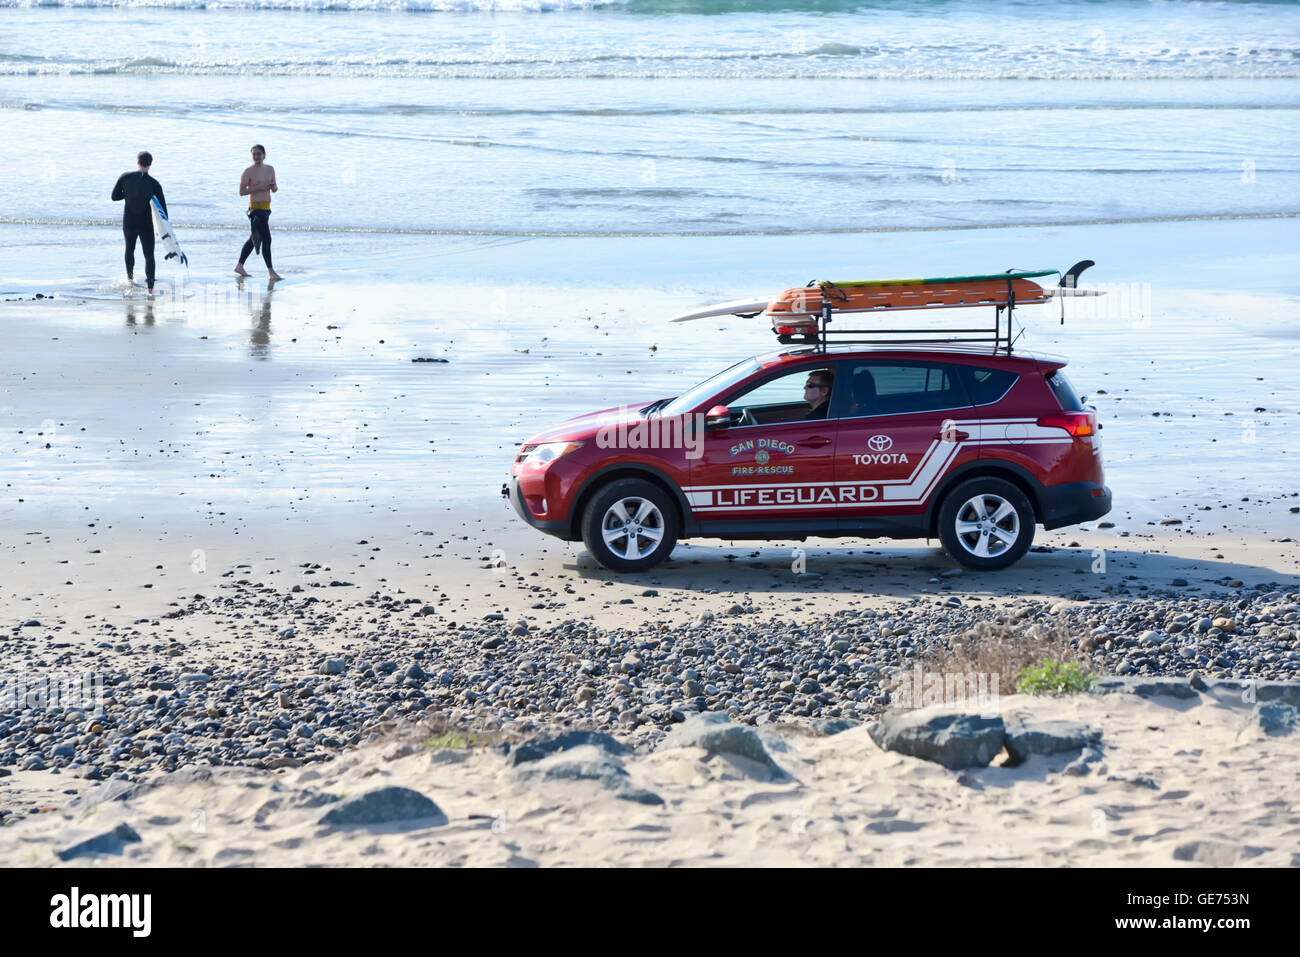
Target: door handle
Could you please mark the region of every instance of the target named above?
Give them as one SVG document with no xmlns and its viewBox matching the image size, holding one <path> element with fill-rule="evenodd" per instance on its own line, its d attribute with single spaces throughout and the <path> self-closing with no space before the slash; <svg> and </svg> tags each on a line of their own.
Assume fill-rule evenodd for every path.
<svg viewBox="0 0 1300 957">
<path fill-rule="evenodd" d="M 818 448 L 831 444 L 832 440 L 829 438 L 817 436 L 803 441 L 796 442 L 796 445 L 809 448 Z"/>
<path fill-rule="evenodd" d="M 954 430 L 946 432 L 943 431 L 935 433 L 932 437 L 934 439 L 960 441 L 964 441 L 970 437 L 969 432 L 958 430 Z"/>
</svg>

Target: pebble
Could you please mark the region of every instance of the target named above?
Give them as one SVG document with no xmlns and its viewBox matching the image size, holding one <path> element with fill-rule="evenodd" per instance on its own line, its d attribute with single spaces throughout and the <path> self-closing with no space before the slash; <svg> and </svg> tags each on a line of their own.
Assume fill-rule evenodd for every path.
<svg viewBox="0 0 1300 957">
<path fill-rule="evenodd" d="M 1198 673 L 1208 678 L 1300 679 L 1300 592 L 1255 587 L 1230 591 L 1227 579 L 1203 591 L 1154 587 L 1129 595 L 1126 579 L 1116 577 L 1117 595 L 1091 599 L 1082 595 L 960 603 L 928 596 L 878 609 L 843 609 L 837 614 L 763 617 L 724 598 L 688 627 L 661 628 L 658 621 L 607 627 L 580 618 L 528 627 L 526 642 L 508 637 L 527 623 L 502 617 L 449 626 L 430 643 L 424 617 L 420 636 L 403 630 L 394 614 L 389 628 L 369 623 L 390 611 L 410 625 L 412 609 L 399 597 L 292 599 L 301 644 L 155 645 L 109 631 L 108 649 L 85 643 L 107 685 L 103 706 L 28 714 L 0 713 L 0 767 L 28 772 L 66 767 L 66 773 L 105 781 L 155 768 L 240 764 L 260 768 L 294 767 L 340 755 L 376 734 L 433 711 L 455 721 L 489 721 L 494 728 L 552 724 L 636 732 L 650 743 L 699 712 L 725 712 L 735 723 L 752 726 L 793 719 L 812 721 L 867 720 L 887 707 L 894 673 L 929 661 L 976 626 L 1003 621 L 1018 630 L 1063 625 L 1099 673 L 1158 677 Z M 195 599 L 187 611 L 236 626 L 282 613 L 289 591 L 265 596 L 244 589 L 228 606 Z M 57 670 L 44 633 L 11 629 L 4 639 L 5 661 L 22 661 L 29 671 Z M 361 645 L 365 655 L 324 658 L 314 648 L 318 635 Z"/>
</svg>

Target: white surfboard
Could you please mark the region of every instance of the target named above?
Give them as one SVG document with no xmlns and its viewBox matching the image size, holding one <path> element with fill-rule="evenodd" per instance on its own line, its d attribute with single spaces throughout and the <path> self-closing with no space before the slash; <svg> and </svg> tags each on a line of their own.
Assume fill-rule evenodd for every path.
<svg viewBox="0 0 1300 957">
<path fill-rule="evenodd" d="M 162 209 L 156 197 L 151 197 L 150 202 L 156 243 L 162 246 L 164 252 L 163 259 L 168 260 L 177 258 L 180 264 L 187 265 L 187 258 L 182 251 L 166 213 Z"/>
<path fill-rule="evenodd" d="M 737 300 L 706 307 L 705 309 L 680 315 L 671 319 L 672 322 L 682 322 L 696 319 L 727 315 L 742 315 L 754 313 L 760 313 L 765 310 L 771 298 L 766 298 L 760 301 L 748 300 Z"/>
<path fill-rule="evenodd" d="M 1057 286 L 1059 287 L 1045 287 L 1044 292 L 1048 298 L 1083 297 L 1093 297 L 1106 295 L 1106 290 L 1087 289 Z"/>
</svg>

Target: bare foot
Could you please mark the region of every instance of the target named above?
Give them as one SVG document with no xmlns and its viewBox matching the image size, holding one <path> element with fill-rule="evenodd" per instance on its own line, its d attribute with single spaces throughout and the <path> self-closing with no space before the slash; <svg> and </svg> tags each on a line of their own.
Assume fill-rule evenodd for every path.
<svg viewBox="0 0 1300 957">
<path fill-rule="evenodd" d="M 243 267 L 242 263 L 235 266 L 234 272 L 238 275 L 242 277 L 246 277 L 249 275 Z"/>
<path fill-rule="evenodd" d="M 283 278 L 279 274 L 272 270 L 268 271 L 268 279 L 274 281 L 282 279 Z"/>
</svg>

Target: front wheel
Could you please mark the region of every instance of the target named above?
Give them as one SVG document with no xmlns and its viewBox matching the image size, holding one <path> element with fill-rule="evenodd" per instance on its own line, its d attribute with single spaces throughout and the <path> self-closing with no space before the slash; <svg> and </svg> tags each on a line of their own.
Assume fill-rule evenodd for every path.
<svg viewBox="0 0 1300 957">
<path fill-rule="evenodd" d="M 643 571 L 658 564 L 667 558 L 677 542 L 678 510 L 670 495 L 658 486 L 644 479 L 618 479 L 598 490 L 588 502 L 581 521 L 582 536 L 586 547 L 599 564 L 606 568 L 621 572 Z"/>
<path fill-rule="evenodd" d="M 949 492 L 940 507 L 938 519 L 939 536 L 948 554 L 965 567 L 978 570 L 996 570 L 1010 566 L 1028 550 L 1034 535 L 1035 517 L 1031 503 L 1019 488 L 1006 480 L 994 478 L 977 478 L 962 483 Z"/>
</svg>

